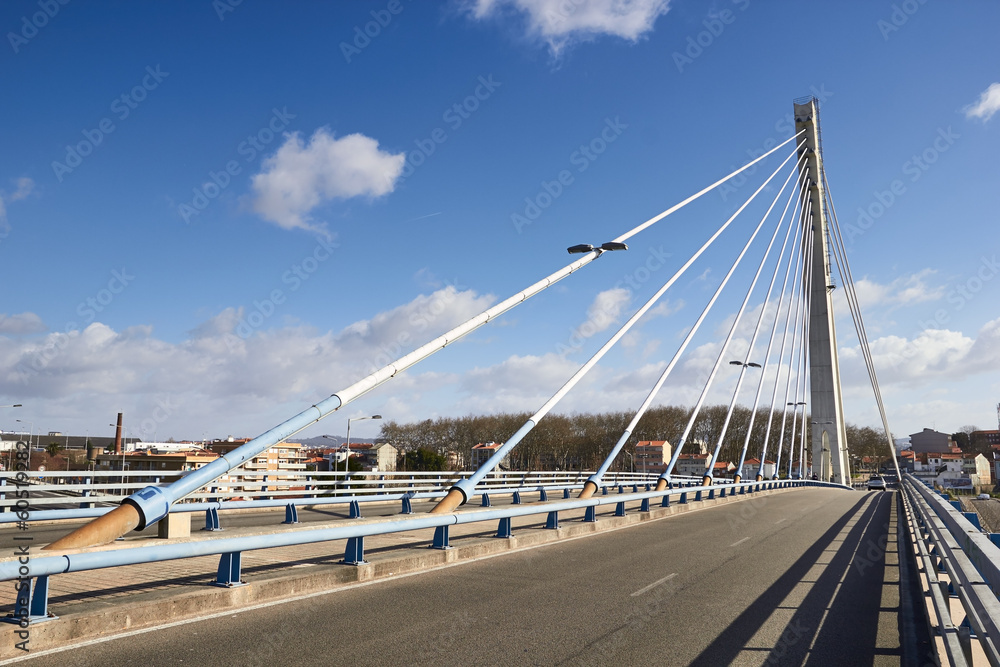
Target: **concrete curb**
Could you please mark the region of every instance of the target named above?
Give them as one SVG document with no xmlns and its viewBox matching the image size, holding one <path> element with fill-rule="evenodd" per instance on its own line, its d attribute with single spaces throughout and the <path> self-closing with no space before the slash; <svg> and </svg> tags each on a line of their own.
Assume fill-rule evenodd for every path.
<svg viewBox="0 0 1000 667">
<path fill-rule="evenodd" d="M 776 489 L 682 504 L 675 501 L 667 508 L 653 507 L 650 512 L 640 512 L 636 509 L 622 517 L 602 515 L 596 523 L 576 522 L 567 517 L 558 530 L 516 527 L 512 538 L 483 537 L 481 533 L 496 530 L 492 521 L 477 535 L 451 537 L 458 544 L 446 550 L 429 549 L 426 545 L 391 547 L 366 556 L 370 562 L 357 566 L 325 563 L 312 566 L 309 571 L 259 573 L 245 585 L 233 588 L 208 586 L 178 594 L 175 589 L 132 594 L 127 602 L 113 604 L 106 601 L 81 603 L 62 615 L 57 608 L 51 609 L 59 618 L 29 626 L 31 653 L 63 647 L 76 643 L 111 637 L 122 632 L 153 628 L 166 623 L 197 619 L 212 613 L 229 610 L 241 611 L 250 606 L 321 592 L 333 592 L 346 585 L 372 581 L 522 549 L 531 548 L 628 527 L 729 503 L 757 499 L 797 489 Z M 0 646 L 0 659 L 30 656 L 14 645 L 23 640 L 15 633 L 22 628 L 5 623 L 0 633 L 5 639 Z"/>
</svg>

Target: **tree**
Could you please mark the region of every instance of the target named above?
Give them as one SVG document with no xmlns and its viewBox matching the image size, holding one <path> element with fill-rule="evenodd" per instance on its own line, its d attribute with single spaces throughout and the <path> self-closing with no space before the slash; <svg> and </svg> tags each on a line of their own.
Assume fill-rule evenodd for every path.
<svg viewBox="0 0 1000 667">
<path fill-rule="evenodd" d="M 59 452 L 63 450 L 63 445 L 56 442 L 52 442 L 45 447 L 47 454 L 51 457 L 55 457 Z"/>
<path fill-rule="evenodd" d="M 405 452 L 403 455 L 402 469 L 414 471 L 445 471 L 447 460 L 445 456 L 439 454 L 428 448 L 420 448 L 414 451 Z"/>
</svg>

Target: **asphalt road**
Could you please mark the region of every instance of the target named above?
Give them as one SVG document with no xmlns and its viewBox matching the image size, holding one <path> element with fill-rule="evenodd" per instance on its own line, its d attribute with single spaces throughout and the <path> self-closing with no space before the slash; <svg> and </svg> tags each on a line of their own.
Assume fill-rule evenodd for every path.
<svg viewBox="0 0 1000 667">
<path fill-rule="evenodd" d="M 887 565 L 883 546 L 893 494 L 810 489 L 721 506 L 609 532 L 237 613 L 231 613 L 30 659 L 31 666 L 120 665 L 552 665 L 655 664 L 678 665 L 780 664 L 849 665 L 900 664 L 895 565 Z"/>
</svg>

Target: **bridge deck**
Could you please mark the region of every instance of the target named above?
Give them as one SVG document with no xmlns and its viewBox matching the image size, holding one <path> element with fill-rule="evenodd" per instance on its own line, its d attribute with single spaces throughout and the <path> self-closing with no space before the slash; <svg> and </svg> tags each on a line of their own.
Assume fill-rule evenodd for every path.
<svg viewBox="0 0 1000 667">
<path fill-rule="evenodd" d="M 570 541 L 486 558 L 412 576 L 345 587 L 333 593 L 251 609 L 235 614 L 231 611 L 145 634 L 140 641 L 119 639 L 73 650 L 71 656 L 85 664 L 163 664 L 181 659 L 198 664 L 269 664 L 280 658 L 286 664 L 558 664 L 644 663 L 680 665 L 769 664 L 900 664 L 901 649 L 894 495 L 811 489 L 768 496 Z M 66 654 L 37 657 L 34 665 L 65 664 Z"/>
</svg>

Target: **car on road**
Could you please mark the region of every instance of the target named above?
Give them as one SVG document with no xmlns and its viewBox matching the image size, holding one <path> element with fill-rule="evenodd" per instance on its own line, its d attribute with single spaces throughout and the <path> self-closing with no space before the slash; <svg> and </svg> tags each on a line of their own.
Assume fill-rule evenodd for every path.
<svg viewBox="0 0 1000 667">
<path fill-rule="evenodd" d="M 977 496 L 977 499 L 982 500 L 988 500 L 991 498 L 990 494 L 986 493 L 982 493 Z"/>
<path fill-rule="evenodd" d="M 867 482 L 867 490 L 886 490 L 886 484 L 883 478 L 874 474 Z"/>
</svg>

